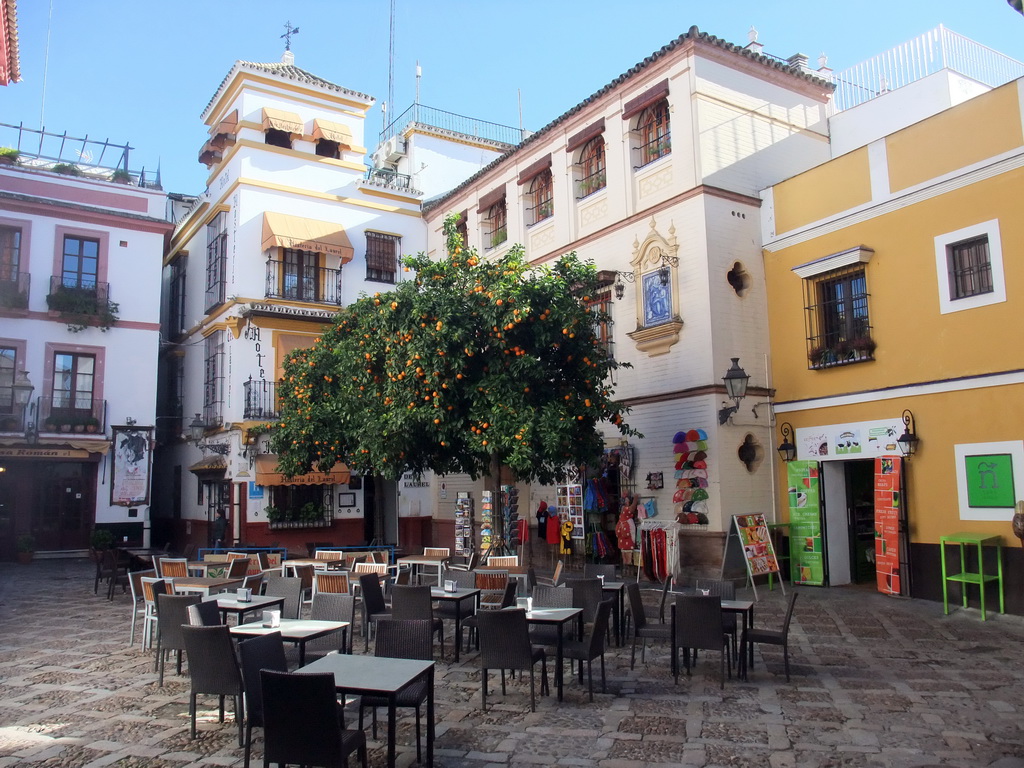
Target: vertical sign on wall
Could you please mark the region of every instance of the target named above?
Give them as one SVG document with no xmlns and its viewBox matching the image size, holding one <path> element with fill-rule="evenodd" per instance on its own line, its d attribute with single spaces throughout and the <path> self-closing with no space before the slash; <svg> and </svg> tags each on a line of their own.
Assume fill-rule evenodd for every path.
<svg viewBox="0 0 1024 768">
<path fill-rule="evenodd" d="M 888 456 L 875 458 L 874 506 L 875 510 L 875 553 L 877 588 L 882 593 L 900 595 L 899 550 L 899 520 L 900 506 L 903 502 L 901 492 L 901 458 Z"/>
<path fill-rule="evenodd" d="M 804 460 L 789 462 L 787 466 L 789 507 L 791 580 L 795 584 L 824 586 L 824 563 L 819 484 L 819 466 L 817 461 Z"/>
</svg>

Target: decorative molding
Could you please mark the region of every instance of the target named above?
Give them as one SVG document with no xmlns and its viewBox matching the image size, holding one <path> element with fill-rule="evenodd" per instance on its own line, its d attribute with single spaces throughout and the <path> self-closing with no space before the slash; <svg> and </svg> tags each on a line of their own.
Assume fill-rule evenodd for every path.
<svg viewBox="0 0 1024 768">
<path fill-rule="evenodd" d="M 652 357 L 667 353 L 673 345 L 679 341 L 680 333 L 683 326 L 683 321 L 677 317 L 671 321 L 655 326 L 645 328 L 639 327 L 635 330 L 627 334 L 634 342 L 638 350 L 647 354 Z"/>
<path fill-rule="evenodd" d="M 804 279 L 829 272 L 858 263 L 868 263 L 874 254 L 874 250 L 863 245 L 859 245 L 838 253 L 832 254 L 792 268 L 793 273 Z"/>
<path fill-rule="evenodd" d="M 669 188 L 673 183 L 673 176 L 671 164 L 667 164 L 656 172 L 642 178 L 638 176 L 638 190 L 640 198 L 648 197 Z"/>
</svg>

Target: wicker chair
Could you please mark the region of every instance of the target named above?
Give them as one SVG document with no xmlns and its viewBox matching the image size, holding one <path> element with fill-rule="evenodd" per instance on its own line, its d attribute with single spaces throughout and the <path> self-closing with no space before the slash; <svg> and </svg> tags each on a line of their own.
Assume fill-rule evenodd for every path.
<svg viewBox="0 0 1024 768">
<path fill-rule="evenodd" d="M 434 630 L 431 622 L 425 619 L 384 619 L 377 622 L 374 653 L 376 657 L 433 660 L 432 638 Z M 416 720 L 417 761 L 422 762 L 421 747 L 421 708 L 428 698 L 429 692 L 426 682 L 419 681 L 399 692 L 396 702 L 397 707 L 414 708 Z M 383 696 L 363 695 L 360 712 L 360 730 L 363 726 L 363 712 L 367 709 L 373 710 L 372 725 L 372 736 L 377 737 L 377 725 L 376 708 L 388 706 L 388 698 Z"/>
<path fill-rule="evenodd" d="M 605 639 L 608 633 L 609 625 L 609 618 L 613 605 L 609 600 L 599 604 L 596 617 L 588 633 L 581 640 L 571 639 L 566 640 L 563 645 L 563 652 L 564 658 L 580 661 L 579 674 L 580 681 L 582 684 L 583 661 L 587 663 L 588 686 L 590 702 L 593 700 L 592 660 L 599 657 L 601 661 L 602 693 L 606 692 L 605 659 Z"/>
<path fill-rule="evenodd" d="M 591 624 L 595 621 L 599 606 L 604 599 L 602 587 L 600 580 L 596 578 L 570 579 L 565 580 L 565 587 L 571 589 L 573 593 L 573 607 L 583 609 L 583 620 L 585 624 Z"/>
<path fill-rule="evenodd" d="M 531 712 L 536 711 L 535 702 L 536 698 L 534 668 L 538 660 L 542 666 L 541 694 L 546 695 L 548 691 L 546 664 L 546 655 L 543 649 L 533 647 L 530 640 L 525 611 L 513 609 L 481 612 L 478 616 L 478 626 L 480 649 L 481 683 L 481 697 L 482 709 L 486 711 L 488 673 L 489 669 L 499 669 L 501 674 L 502 694 L 506 694 L 505 670 L 530 671 Z"/>
<path fill-rule="evenodd" d="M 637 639 L 642 639 L 642 661 L 645 661 L 646 642 L 648 638 L 654 639 L 671 640 L 671 626 L 663 623 L 649 623 L 646 617 L 639 584 L 632 582 L 626 585 L 626 592 L 630 614 L 632 618 L 633 638 L 631 656 L 631 669 L 635 668 L 635 650 Z"/>
<path fill-rule="evenodd" d="M 697 579 L 695 587 L 699 593 L 707 589 L 707 594 L 719 597 L 723 600 L 736 600 L 736 587 L 733 581 Z M 723 613 L 723 627 L 730 636 L 732 645 L 732 657 L 734 662 L 738 662 L 738 626 L 737 615 L 733 613 Z"/>
<path fill-rule="evenodd" d="M 363 611 L 364 653 L 369 651 L 369 636 L 372 625 L 381 618 L 390 618 L 391 612 L 386 603 L 378 575 L 374 573 L 364 573 L 359 576 L 359 580 Z"/>
<path fill-rule="evenodd" d="M 264 578 L 264 592 L 265 596 L 282 597 L 286 599 L 282 607 L 282 618 L 298 618 L 302 600 L 302 580 L 298 578 L 269 575 Z"/>
<path fill-rule="evenodd" d="M 788 654 L 788 638 L 790 626 L 798 593 L 794 589 L 789 596 L 788 605 L 783 625 L 781 630 L 760 629 L 754 628 L 748 629 L 746 636 L 747 642 L 764 644 L 781 645 L 783 649 L 786 680 L 790 682 L 790 672 Z"/>
<path fill-rule="evenodd" d="M 116 585 L 121 585 L 123 593 L 127 591 L 129 584 L 129 559 L 121 557 L 119 549 L 106 549 L 101 552 L 102 562 L 101 570 L 103 576 L 107 581 L 107 599 L 112 601 Z"/>
<path fill-rule="evenodd" d="M 720 687 L 724 688 L 727 662 L 731 678 L 731 659 L 729 651 L 729 637 L 724 630 L 722 622 L 721 598 L 714 596 L 676 595 L 671 608 L 671 623 L 672 669 L 676 684 L 679 677 L 678 648 L 684 648 L 684 660 L 687 676 L 691 676 L 690 650 L 708 650 L 721 652 L 721 682 Z"/>
<path fill-rule="evenodd" d="M 306 643 L 305 652 L 307 659 L 335 652 L 352 654 L 352 636 L 355 625 L 355 599 L 352 595 L 322 592 L 316 592 L 313 597 L 310 618 L 314 620 L 339 621 L 350 622 L 347 630 L 311 640 Z"/>
<path fill-rule="evenodd" d="M 224 722 L 224 696 L 234 697 L 234 709 L 238 730 L 238 742 L 240 747 L 244 745 L 243 739 L 244 691 L 241 674 L 235 654 L 234 646 L 227 625 L 201 627 L 183 626 L 181 630 L 189 663 L 188 667 L 191 681 L 190 700 L 190 739 L 196 738 L 196 698 L 199 694 L 219 696 L 219 721 Z"/>
<path fill-rule="evenodd" d="M 334 676 L 330 674 L 291 673 L 264 670 L 260 671 L 263 706 L 264 738 L 264 764 L 294 764 L 343 768 L 353 752 L 358 752 L 363 768 L 368 766 L 366 739 L 362 730 L 347 730 L 342 728 L 339 718 Z"/>
<path fill-rule="evenodd" d="M 514 606 L 516 602 L 516 595 L 517 585 L 516 581 L 510 579 L 507 584 L 500 604 L 491 606 L 492 609 L 499 609 L 508 608 Z M 478 631 L 478 614 L 475 613 L 463 619 L 461 623 L 463 629 L 468 630 L 466 641 L 466 650 L 468 653 L 470 646 L 470 640 L 473 636 L 477 636 L 477 646 L 479 649 Z M 461 638 L 456 638 L 456 642 L 461 642 Z"/>
<path fill-rule="evenodd" d="M 189 623 L 188 607 L 200 602 L 199 595 L 178 595 L 162 594 L 156 596 L 156 612 L 158 620 L 157 651 L 154 668 L 159 670 L 159 686 L 163 685 L 166 656 L 171 651 L 176 651 L 176 673 L 181 676 L 182 666 L 182 651 L 185 650 L 184 639 L 181 630 L 183 626 Z"/>
<path fill-rule="evenodd" d="M 574 608 L 574 592 L 571 588 L 547 586 L 536 586 L 533 591 L 533 607 L 562 608 Z M 531 641 L 537 644 L 548 646 L 556 646 L 558 637 L 558 630 L 555 626 L 542 625 L 530 628 Z"/>
<path fill-rule="evenodd" d="M 607 564 L 585 563 L 583 570 L 584 578 L 594 578 L 602 576 L 609 581 L 618 581 L 617 566 L 613 564 Z"/>
<path fill-rule="evenodd" d="M 245 748 L 244 767 L 249 768 L 253 727 L 263 727 L 264 721 L 260 670 L 266 669 L 278 672 L 287 672 L 288 670 L 283 641 L 280 632 L 274 632 L 266 635 L 251 638 L 241 643 L 238 649 L 245 694 Z"/>
<path fill-rule="evenodd" d="M 192 604 L 187 607 L 188 624 L 192 626 L 212 626 L 224 623 L 215 598 L 211 600 L 205 600 Z"/>
<path fill-rule="evenodd" d="M 427 620 L 431 622 L 433 632 L 437 634 L 440 647 L 440 658 L 444 658 L 444 630 L 442 618 L 434 616 L 432 599 L 430 592 L 430 586 L 410 586 L 395 586 L 392 591 L 392 607 L 391 611 L 393 620 Z"/>
</svg>

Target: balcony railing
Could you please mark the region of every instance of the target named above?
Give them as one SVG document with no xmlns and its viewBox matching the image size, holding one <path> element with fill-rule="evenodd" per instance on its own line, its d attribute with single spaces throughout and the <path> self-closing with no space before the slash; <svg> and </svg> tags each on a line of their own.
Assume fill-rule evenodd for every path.
<svg viewBox="0 0 1024 768">
<path fill-rule="evenodd" d="M 51 279 L 47 303 L 50 310 L 58 312 L 63 320 L 67 321 L 70 330 L 81 330 L 88 326 L 98 326 L 105 330 L 116 323 L 118 306 L 110 301 L 109 283 L 97 281 L 74 281 L 60 275 L 53 275 Z"/>
<path fill-rule="evenodd" d="M 1001 53 L 940 26 L 913 39 L 857 65 L 835 73 L 833 77 L 836 87 L 833 98 L 833 110 L 837 112 L 851 108 L 883 94 L 914 82 L 944 69 L 953 71 L 993 88 L 997 87 L 1024 75 L 1024 64 Z"/>
<path fill-rule="evenodd" d="M 13 404 L 13 397 L 9 388 L 6 391 L 0 390 L 0 394 L 5 395 L 4 401 L 0 406 L 0 432 L 5 433 L 24 433 L 26 425 L 26 414 L 27 408 L 19 406 Z"/>
<path fill-rule="evenodd" d="M 507 145 L 516 145 L 529 136 L 531 132 L 513 127 L 476 119 L 417 103 L 411 106 L 395 118 L 379 135 L 382 143 L 403 130 L 405 126 L 411 123 L 418 123 L 444 130 Z"/>
<path fill-rule="evenodd" d="M 24 272 L 0 274 L 0 309 L 27 309 L 29 297 L 30 279 L 30 274 Z"/>
<path fill-rule="evenodd" d="M 103 433 L 105 429 L 106 399 L 91 399 L 79 393 L 69 392 L 55 392 L 47 396 L 40 396 L 37 400 L 38 430 L 43 433 L 73 432 L 80 433 Z"/>
<path fill-rule="evenodd" d="M 341 270 L 319 267 L 301 267 L 278 260 L 268 260 L 266 270 L 266 298 L 281 299 L 333 305 L 341 305 Z"/>
<path fill-rule="evenodd" d="M 274 420 L 279 418 L 280 409 L 277 394 L 277 382 L 262 380 L 255 380 L 251 378 L 243 384 L 244 390 L 244 400 L 243 419 Z"/>
<path fill-rule="evenodd" d="M 366 181 L 377 185 L 395 189 L 408 190 L 412 190 L 411 180 L 411 176 L 407 174 L 403 174 L 386 168 L 367 168 Z"/>
</svg>

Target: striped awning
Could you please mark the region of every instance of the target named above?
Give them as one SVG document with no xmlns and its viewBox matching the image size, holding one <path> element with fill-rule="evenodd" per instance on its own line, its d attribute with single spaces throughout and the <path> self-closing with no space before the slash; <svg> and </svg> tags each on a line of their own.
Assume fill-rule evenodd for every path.
<svg viewBox="0 0 1024 768">
<path fill-rule="evenodd" d="M 263 130 L 273 129 L 280 130 L 293 135 L 301 136 L 303 133 L 303 123 L 297 114 L 281 110 L 269 108 L 263 108 L 263 118 L 262 122 Z"/>
</svg>

